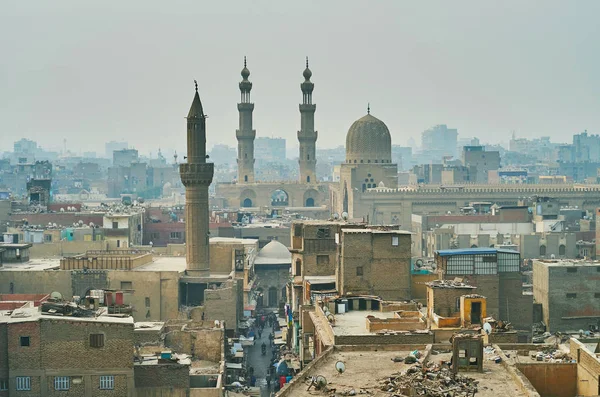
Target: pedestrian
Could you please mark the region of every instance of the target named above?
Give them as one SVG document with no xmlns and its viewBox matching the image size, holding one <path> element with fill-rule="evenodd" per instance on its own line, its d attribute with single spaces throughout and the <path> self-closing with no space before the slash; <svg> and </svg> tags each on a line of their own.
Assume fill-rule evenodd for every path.
<svg viewBox="0 0 600 397">
<path fill-rule="evenodd" d="M 267 381 L 267 388 L 270 392 L 270 387 L 271 381 L 270 376 L 267 376 L 266 383 Z"/>
<path fill-rule="evenodd" d="M 262 331 L 259 327 L 258 334 L 259 340 L 262 336 Z"/>
</svg>

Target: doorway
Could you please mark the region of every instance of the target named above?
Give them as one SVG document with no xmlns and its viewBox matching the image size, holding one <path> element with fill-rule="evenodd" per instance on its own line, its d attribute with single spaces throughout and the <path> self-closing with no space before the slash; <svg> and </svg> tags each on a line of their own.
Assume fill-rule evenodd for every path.
<svg viewBox="0 0 600 397">
<path fill-rule="evenodd" d="M 480 324 L 481 322 L 481 302 L 472 302 L 471 307 L 471 324 Z"/>
</svg>

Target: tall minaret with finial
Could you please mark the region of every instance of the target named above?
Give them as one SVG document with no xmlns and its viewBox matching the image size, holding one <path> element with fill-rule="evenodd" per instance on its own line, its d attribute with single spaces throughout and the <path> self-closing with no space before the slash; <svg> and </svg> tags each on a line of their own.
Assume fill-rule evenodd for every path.
<svg viewBox="0 0 600 397">
<path fill-rule="evenodd" d="M 214 171 L 214 164 L 207 162 L 206 147 L 206 127 L 205 123 L 206 117 L 203 112 L 202 104 L 199 97 L 197 83 L 195 80 L 195 95 L 187 117 L 187 163 L 179 164 L 181 180 L 186 191 L 185 219 L 187 273 L 192 276 L 201 276 L 210 274 L 209 251 L 209 197 L 208 188 L 212 182 Z"/>
<path fill-rule="evenodd" d="M 254 183 L 254 140 L 257 132 L 253 128 L 253 114 L 254 104 L 250 102 L 250 93 L 252 88 L 252 84 L 248 79 L 250 72 L 247 67 L 246 62 L 246 57 L 244 57 L 244 67 L 241 72 L 242 80 L 239 84 L 241 95 L 241 101 L 238 105 L 239 117 L 239 128 L 236 132 L 236 137 L 238 141 L 238 155 L 237 159 L 238 171 L 238 175 L 237 179 L 238 183 Z"/>
<path fill-rule="evenodd" d="M 316 142 L 318 134 L 314 127 L 314 114 L 316 109 L 316 105 L 312 103 L 312 93 L 314 88 L 314 84 L 310 80 L 312 73 L 309 68 L 308 57 L 306 59 L 306 68 L 303 73 L 305 80 L 301 85 L 301 89 L 303 94 L 303 98 L 302 102 L 299 106 L 301 117 L 301 128 L 298 132 L 299 148 L 299 157 L 300 183 L 316 183 Z"/>
</svg>

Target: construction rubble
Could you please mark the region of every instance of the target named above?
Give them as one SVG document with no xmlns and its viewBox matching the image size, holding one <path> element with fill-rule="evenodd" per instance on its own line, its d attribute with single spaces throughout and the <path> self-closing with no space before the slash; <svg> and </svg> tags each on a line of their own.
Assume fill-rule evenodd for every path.
<svg viewBox="0 0 600 397">
<path fill-rule="evenodd" d="M 458 374 L 454 374 L 446 363 L 440 365 L 430 361 L 424 364 L 418 362 L 405 371 L 392 374 L 391 376 L 379 379 L 377 388 L 352 388 L 344 390 L 328 387 L 324 384 L 319 387 L 317 378 L 307 379 L 310 388 L 314 386 L 315 390 L 320 390 L 325 395 L 332 397 L 363 395 L 380 395 L 383 391 L 390 397 L 474 397 L 478 390 L 478 382 L 472 378 Z M 398 362 L 402 361 L 407 362 L 412 361 L 399 358 L 392 361 Z M 413 353 L 409 357 L 416 359 Z"/>
</svg>

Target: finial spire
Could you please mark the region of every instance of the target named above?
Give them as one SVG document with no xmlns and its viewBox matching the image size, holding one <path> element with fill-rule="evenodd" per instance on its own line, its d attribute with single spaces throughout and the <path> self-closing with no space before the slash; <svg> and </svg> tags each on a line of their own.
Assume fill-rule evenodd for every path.
<svg viewBox="0 0 600 397">
<path fill-rule="evenodd" d="M 247 66 L 246 60 L 246 56 L 244 56 L 244 68 L 248 67 Z"/>
<path fill-rule="evenodd" d="M 306 56 L 306 68 L 310 67 L 309 66 L 309 63 L 308 56 Z"/>
<path fill-rule="evenodd" d="M 367 112 L 369 115 L 370 113 L 370 103 L 368 103 Z"/>
<path fill-rule="evenodd" d="M 195 91 L 198 92 L 198 85 L 197 80 L 194 80 L 195 87 Z"/>
</svg>

